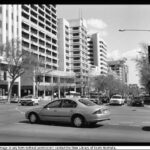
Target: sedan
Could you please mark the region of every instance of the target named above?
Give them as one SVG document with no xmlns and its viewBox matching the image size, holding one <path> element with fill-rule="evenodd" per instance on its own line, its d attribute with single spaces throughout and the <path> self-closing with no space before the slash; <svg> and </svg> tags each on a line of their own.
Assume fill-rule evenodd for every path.
<svg viewBox="0 0 150 150">
<path fill-rule="evenodd" d="M 132 106 L 144 106 L 144 102 L 142 98 L 143 97 L 134 97 L 131 101 L 129 105 Z"/>
<path fill-rule="evenodd" d="M 125 99 L 120 95 L 115 95 L 113 96 L 112 96 L 109 103 L 111 104 L 115 104 L 122 105 L 125 103 Z"/>
<path fill-rule="evenodd" d="M 39 107 L 26 112 L 25 115 L 26 118 L 29 119 L 30 123 L 35 123 L 41 121 L 46 121 L 63 122 L 67 122 L 72 124 L 76 127 L 81 127 L 88 124 L 92 124 L 93 125 L 100 121 L 109 119 L 110 113 L 107 106 L 101 106 L 94 103 L 87 99 L 81 98 L 62 98 L 53 101 L 49 103 L 43 107 Z"/>
<path fill-rule="evenodd" d="M 21 105 L 33 105 L 31 106 L 35 105 L 38 105 L 39 103 L 39 98 L 32 95 L 28 95 L 23 97 L 22 97 L 20 101 Z"/>
</svg>

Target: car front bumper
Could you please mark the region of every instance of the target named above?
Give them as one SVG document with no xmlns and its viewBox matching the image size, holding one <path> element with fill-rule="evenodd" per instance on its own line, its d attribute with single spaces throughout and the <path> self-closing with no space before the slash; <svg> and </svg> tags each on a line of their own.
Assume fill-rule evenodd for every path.
<svg viewBox="0 0 150 150">
<path fill-rule="evenodd" d="M 121 101 L 113 100 L 109 102 L 111 103 L 109 104 L 121 104 Z"/>
</svg>

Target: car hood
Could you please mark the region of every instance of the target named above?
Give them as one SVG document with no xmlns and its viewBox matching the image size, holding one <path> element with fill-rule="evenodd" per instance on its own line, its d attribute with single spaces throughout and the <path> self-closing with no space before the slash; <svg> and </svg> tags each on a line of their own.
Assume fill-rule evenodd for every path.
<svg viewBox="0 0 150 150">
<path fill-rule="evenodd" d="M 36 113 L 40 112 L 43 108 L 44 107 L 39 107 L 38 105 L 38 107 L 28 110 L 27 113 L 32 112 L 38 112 Z"/>
</svg>

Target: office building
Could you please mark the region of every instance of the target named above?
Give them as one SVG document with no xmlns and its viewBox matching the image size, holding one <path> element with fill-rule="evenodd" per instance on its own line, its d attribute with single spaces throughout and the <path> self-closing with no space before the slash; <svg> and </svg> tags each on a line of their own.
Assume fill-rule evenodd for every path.
<svg viewBox="0 0 150 150">
<path fill-rule="evenodd" d="M 108 65 L 113 71 L 115 71 L 119 78 L 124 84 L 128 84 L 128 66 L 124 63 L 127 61 L 123 59 L 121 60 L 110 61 L 109 60 Z"/>
<path fill-rule="evenodd" d="M 12 40 L 12 38 L 20 38 L 21 36 L 21 6 L 19 5 L 0 5 L 0 44 L 4 44 Z M 11 79 L 9 76 L 8 72 L 4 69 L 4 66 L 8 65 L 4 58 L 6 53 L 1 51 L 0 54 L 0 95 L 4 96 L 8 94 L 8 89 L 10 85 Z M 12 91 L 12 95 L 15 95 L 20 96 L 20 78 L 18 78 L 15 82 Z"/>
<path fill-rule="evenodd" d="M 88 62 L 88 58 L 87 39 L 87 27 L 86 22 L 84 19 L 80 18 L 81 19 L 76 19 L 68 20 L 60 18 L 58 21 L 59 36 L 58 37 L 59 49 L 60 55 L 59 53 L 60 66 L 59 66 L 61 70 L 70 71 L 70 70 L 74 72 L 76 75 L 76 88 L 77 92 L 79 92 L 83 93 L 83 88 L 85 85 L 88 79 L 89 64 L 86 62 Z"/>
<path fill-rule="evenodd" d="M 108 71 L 107 60 L 107 46 L 104 40 L 101 38 L 99 33 L 95 33 L 95 34 L 88 35 L 88 55 L 89 59 L 88 57 L 89 64 L 97 66 L 99 70 L 99 75 L 106 75 Z"/>
<path fill-rule="evenodd" d="M 72 76 L 64 74 L 64 73 L 57 72 L 58 68 L 58 48 L 57 29 L 58 31 L 57 24 L 57 15 L 56 6 L 51 4 L 45 5 L 36 5 L 30 4 L 32 5 L 23 4 L 25 5 L 1 5 L 0 8 L 0 42 L 1 44 L 11 40 L 12 39 L 19 38 L 22 42 L 22 50 L 30 53 L 41 62 L 42 62 L 42 67 L 44 71 L 45 69 L 46 74 L 42 76 L 41 91 L 45 93 L 45 85 L 50 86 L 49 84 L 61 78 L 62 73 L 63 75 L 62 79 L 63 78 L 67 77 L 72 78 Z M 21 90 L 22 96 L 28 94 L 35 94 L 35 83 L 33 77 L 27 77 L 25 73 L 21 79 Z M 21 95 L 20 93 L 19 96 Z"/>
</svg>

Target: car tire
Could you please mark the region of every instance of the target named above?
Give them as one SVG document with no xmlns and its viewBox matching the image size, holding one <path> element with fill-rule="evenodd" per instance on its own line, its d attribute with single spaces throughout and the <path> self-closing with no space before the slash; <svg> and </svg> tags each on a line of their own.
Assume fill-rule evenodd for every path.
<svg viewBox="0 0 150 150">
<path fill-rule="evenodd" d="M 74 117 L 73 116 L 72 122 L 73 126 L 78 127 L 83 127 L 85 125 L 85 121 L 84 117 L 83 117 L 79 115 L 78 115 Z"/>
<path fill-rule="evenodd" d="M 39 121 L 39 117 L 34 113 L 31 113 L 29 116 L 29 122 L 32 124 L 37 123 Z"/>
</svg>

